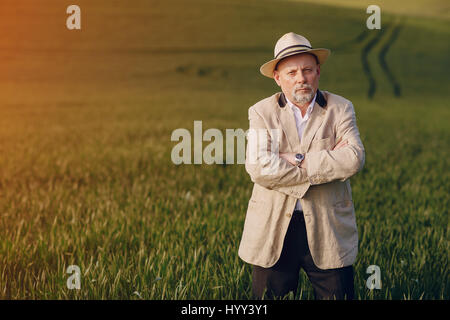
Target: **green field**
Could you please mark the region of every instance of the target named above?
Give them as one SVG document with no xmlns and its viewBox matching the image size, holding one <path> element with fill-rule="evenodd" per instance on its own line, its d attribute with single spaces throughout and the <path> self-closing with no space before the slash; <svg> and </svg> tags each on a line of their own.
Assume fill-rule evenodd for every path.
<svg viewBox="0 0 450 320">
<path fill-rule="evenodd" d="M 336 0 L 337 5 L 265 0 L 75 1 L 82 9 L 82 31 L 70 31 L 65 28 L 66 7 L 73 2 L 50 0 L 44 2 L 2 0 L 0 7 L 0 255 L 0 299 L 246 299 L 251 297 L 251 267 L 238 258 L 237 252 L 252 184 L 243 165 L 174 165 L 171 161 L 171 133 L 179 127 L 192 131 L 194 120 L 203 120 L 203 129 L 248 128 L 247 107 L 279 90 L 275 83 L 259 74 L 259 65 L 272 58 L 274 42 L 289 30 L 305 35 L 315 47 L 331 48 L 333 54 L 321 70 L 320 88 L 346 97 L 353 102 L 366 155 L 365 169 L 351 179 L 360 241 L 355 270 L 356 299 L 450 299 L 448 217 L 450 183 L 448 165 L 450 141 L 449 118 L 450 21 L 446 1 L 415 2 L 409 15 L 408 1 L 397 1 L 391 9 L 387 0 L 382 3 L 382 30 L 366 30 L 367 4 Z M 365 286 L 368 265 L 380 266 L 382 289 L 369 291 Z M 66 286 L 68 265 L 81 267 L 81 290 L 69 290 Z M 313 299 L 312 289 L 303 271 L 296 299 Z"/>
</svg>

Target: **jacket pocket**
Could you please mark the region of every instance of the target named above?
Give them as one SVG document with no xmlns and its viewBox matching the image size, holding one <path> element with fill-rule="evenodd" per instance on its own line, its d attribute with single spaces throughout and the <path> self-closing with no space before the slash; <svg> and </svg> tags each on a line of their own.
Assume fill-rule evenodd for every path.
<svg viewBox="0 0 450 320">
<path fill-rule="evenodd" d="M 350 200 L 346 200 L 338 202 L 334 205 L 334 216 L 333 218 L 336 237 L 342 241 L 341 245 L 346 246 L 354 242 L 357 237 L 357 229 L 355 216 L 354 211 L 353 202 Z"/>
<path fill-rule="evenodd" d="M 244 226 L 243 238 L 247 244 L 251 244 L 252 247 L 262 247 L 271 231 L 271 217 L 270 217 L 272 210 L 270 204 L 259 200 L 250 199 L 248 205 Z"/>
<path fill-rule="evenodd" d="M 248 203 L 247 214 L 250 213 L 258 213 L 266 210 L 268 205 L 263 201 L 259 200 L 256 200 L 252 198 L 251 197 Z"/>
</svg>

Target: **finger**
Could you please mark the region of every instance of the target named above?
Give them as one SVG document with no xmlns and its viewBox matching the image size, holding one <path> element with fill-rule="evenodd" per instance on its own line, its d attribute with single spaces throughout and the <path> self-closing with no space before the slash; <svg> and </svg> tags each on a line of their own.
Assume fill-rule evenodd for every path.
<svg viewBox="0 0 450 320">
<path fill-rule="evenodd" d="M 333 149 L 333 150 L 338 149 L 346 145 L 347 145 L 347 140 L 343 141 L 342 141 L 336 145 Z"/>
</svg>

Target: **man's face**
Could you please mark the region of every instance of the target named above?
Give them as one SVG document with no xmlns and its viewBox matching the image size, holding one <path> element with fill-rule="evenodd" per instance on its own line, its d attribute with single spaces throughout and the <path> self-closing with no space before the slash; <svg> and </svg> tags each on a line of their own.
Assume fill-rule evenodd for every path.
<svg viewBox="0 0 450 320">
<path fill-rule="evenodd" d="M 304 53 L 285 58 L 278 63 L 277 70 L 274 71 L 274 78 L 276 82 L 281 88 L 283 92 L 290 101 L 300 106 L 307 105 L 313 99 L 319 84 L 320 72 L 320 67 L 317 63 L 315 57 L 311 54 Z"/>
</svg>

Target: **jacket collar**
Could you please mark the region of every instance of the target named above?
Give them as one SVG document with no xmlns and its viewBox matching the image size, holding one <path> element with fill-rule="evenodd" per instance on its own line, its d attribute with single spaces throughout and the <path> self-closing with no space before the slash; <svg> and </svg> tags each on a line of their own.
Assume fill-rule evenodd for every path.
<svg viewBox="0 0 450 320">
<path fill-rule="evenodd" d="M 324 108 L 327 104 L 327 102 L 324 96 L 320 90 L 318 88 L 317 91 L 316 102 L 320 107 Z M 283 108 L 286 106 L 287 102 L 287 100 L 284 94 L 285 93 L 281 93 L 278 100 L 278 103 L 281 108 Z"/>
</svg>

